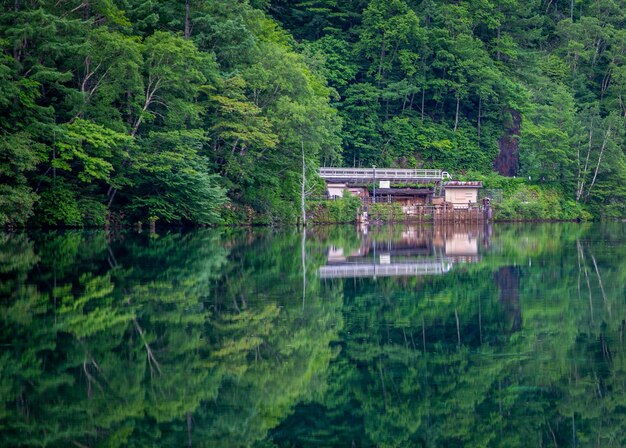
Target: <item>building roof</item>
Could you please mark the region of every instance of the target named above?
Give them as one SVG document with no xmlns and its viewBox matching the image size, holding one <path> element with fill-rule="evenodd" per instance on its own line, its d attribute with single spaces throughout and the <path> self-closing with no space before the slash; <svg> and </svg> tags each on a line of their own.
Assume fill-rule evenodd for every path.
<svg viewBox="0 0 626 448">
<path fill-rule="evenodd" d="M 445 189 L 446 188 L 481 188 L 483 187 L 482 182 L 478 181 L 449 181 L 444 184 Z"/>
<path fill-rule="evenodd" d="M 433 193 L 431 189 L 423 188 L 419 189 L 415 188 L 377 188 L 377 193 L 381 195 L 400 196 L 423 196 L 432 195 Z"/>
</svg>

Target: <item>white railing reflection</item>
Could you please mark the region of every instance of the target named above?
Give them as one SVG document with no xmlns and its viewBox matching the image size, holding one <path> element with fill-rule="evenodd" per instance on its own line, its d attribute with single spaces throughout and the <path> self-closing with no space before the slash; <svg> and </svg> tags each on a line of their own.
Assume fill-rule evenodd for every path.
<svg viewBox="0 0 626 448">
<path fill-rule="evenodd" d="M 453 263 L 448 261 L 434 260 L 425 260 L 407 263 L 377 264 L 356 263 L 332 265 L 328 265 L 320 267 L 319 272 L 320 278 L 324 279 L 337 278 L 378 277 L 414 276 L 427 275 L 439 275 L 447 273 L 452 268 Z"/>
</svg>

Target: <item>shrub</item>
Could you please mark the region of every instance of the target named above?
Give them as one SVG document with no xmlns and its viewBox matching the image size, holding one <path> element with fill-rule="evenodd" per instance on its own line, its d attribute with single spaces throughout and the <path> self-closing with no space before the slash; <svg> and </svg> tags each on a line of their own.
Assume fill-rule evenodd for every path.
<svg viewBox="0 0 626 448">
<path fill-rule="evenodd" d="M 37 218 L 36 224 L 47 226 L 47 225 L 54 226 L 58 225 L 63 226 L 81 226 L 83 222 L 81 210 L 72 190 L 59 182 L 57 186 L 51 188 L 41 193 L 39 201 L 37 205 L 35 215 Z"/>
<path fill-rule="evenodd" d="M 401 221 L 404 217 L 402 207 L 399 203 L 378 203 L 376 204 L 372 204 L 369 208 L 369 212 L 370 220 L 392 221 L 400 219 Z"/>
<path fill-rule="evenodd" d="M 592 215 L 584 209 L 582 205 L 574 201 L 563 198 L 559 191 L 534 185 L 530 186 L 521 184 L 516 190 L 505 197 L 502 203 L 495 207 L 495 219 L 515 221 L 524 220 L 588 220 L 592 218 Z"/>
<path fill-rule="evenodd" d="M 106 205 L 97 201 L 89 199 L 83 199 L 78 202 L 78 206 L 82 216 L 82 224 L 89 226 L 104 226 L 106 222 L 106 218 L 107 209 Z"/>
<path fill-rule="evenodd" d="M 324 223 L 347 223 L 355 221 L 358 211 L 361 206 L 361 200 L 357 197 L 346 193 L 344 197 L 336 200 L 315 201 L 307 204 L 307 213 L 311 222 Z"/>
</svg>

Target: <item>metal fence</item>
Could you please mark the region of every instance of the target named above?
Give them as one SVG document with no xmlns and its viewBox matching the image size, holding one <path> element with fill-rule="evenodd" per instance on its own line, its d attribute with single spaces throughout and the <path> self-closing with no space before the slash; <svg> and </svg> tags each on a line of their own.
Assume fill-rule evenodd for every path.
<svg viewBox="0 0 626 448">
<path fill-rule="evenodd" d="M 474 221 L 479 222 L 489 218 L 485 215 L 487 211 L 482 204 L 471 204 L 454 207 L 450 205 L 446 206 L 438 205 L 419 205 L 392 207 L 374 208 L 371 206 L 364 206 L 360 212 L 366 212 L 368 216 L 360 218 L 370 221 L 391 221 L 414 220 L 428 220 L 432 219 L 436 221 Z"/>
<path fill-rule="evenodd" d="M 408 181 L 427 180 L 437 181 L 449 178 L 449 174 L 441 170 L 413 169 L 365 168 L 320 168 L 319 173 L 320 177 L 327 180 L 366 180 L 370 181 L 377 180 L 387 180 L 394 181 L 401 180 Z"/>
<path fill-rule="evenodd" d="M 486 189 L 484 188 L 479 190 L 478 200 L 480 201 L 485 198 L 489 198 L 492 204 L 498 204 L 502 203 L 503 197 L 503 189 Z"/>
</svg>

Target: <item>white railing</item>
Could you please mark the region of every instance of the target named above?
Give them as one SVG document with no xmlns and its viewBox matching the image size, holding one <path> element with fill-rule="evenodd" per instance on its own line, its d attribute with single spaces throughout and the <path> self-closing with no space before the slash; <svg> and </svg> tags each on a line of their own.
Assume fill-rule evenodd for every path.
<svg viewBox="0 0 626 448">
<path fill-rule="evenodd" d="M 442 180 L 450 177 L 447 172 L 440 170 L 418 169 L 363 168 L 320 168 L 319 173 L 320 177 L 327 180 L 355 179 L 360 180 L 366 179 L 371 180 Z"/>
<path fill-rule="evenodd" d="M 319 268 L 320 279 L 341 278 L 374 277 L 414 276 L 427 275 L 440 275 L 448 272 L 452 267 L 452 263 L 448 262 L 434 261 L 429 262 L 407 263 L 377 264 L 368 264 L 362 263 L 331 265 L 323 266 Z"/>
</svg>

